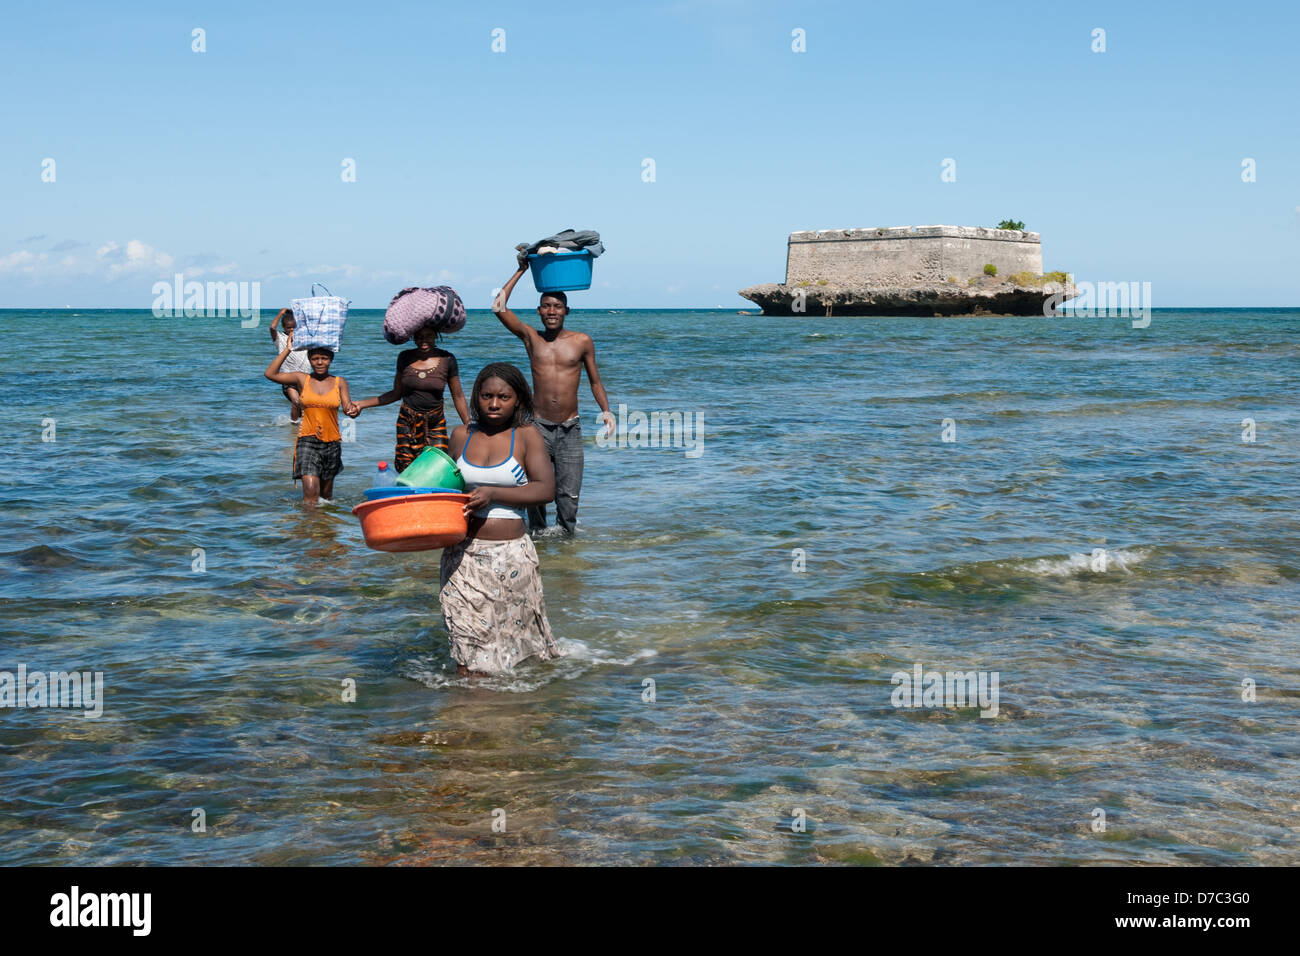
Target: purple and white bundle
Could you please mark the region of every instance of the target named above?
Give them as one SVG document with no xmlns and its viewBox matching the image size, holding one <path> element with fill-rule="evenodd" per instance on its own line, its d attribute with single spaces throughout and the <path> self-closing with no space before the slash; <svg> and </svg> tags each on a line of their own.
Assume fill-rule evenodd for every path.
<svg viewBox="0 0 1300 956">
<path fill-rule="evenodd" d="M 412 287 L 403 289 L 393 297 L 386 311 L 384 322 L 384 336 L 392 344 L 405 344 L 422 326 L 431 325 L 440 333 L 456 332 L 463 328 L 466 322 L 466 312 L 462 301 L 457 293 L 449 285 L 428 288 Z"/>
</svg>

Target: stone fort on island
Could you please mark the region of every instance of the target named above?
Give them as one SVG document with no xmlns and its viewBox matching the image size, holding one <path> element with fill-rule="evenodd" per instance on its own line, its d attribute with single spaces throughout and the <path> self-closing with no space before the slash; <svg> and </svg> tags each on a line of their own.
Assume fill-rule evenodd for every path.
<svg viewBox="0 0 1300 956">
<path fill-rule="evenodd" d="M 919 282 L 944 282 L 951 276 L 964 283 L 970 277 L 983 274 L 985 264 L 993 264 L 1002 276 L 1023 272 L 1042 273 L 1041 239 L 1038 233 L 977 227 L 933 225 L 923 226 L 793 232 L 789 237 L 785 284 L 822 280 L 846 284 L 902 285 Z"/>
<path fill-rule="evenodd" d="M 761 305 L 766 314 L 917 315 L 1043 314 L 1044 302 L 1055 294 L 1073 290 L 1068 284 L 1043 279 L 1041 241 L 1039 233 L 981 227 L 930 225 L 793 232 L 788 238 L 785 282 L 748 288 L 739 293 Z M 985 274 L 988 265 L 996 268 L 996 275 Z"/>
</svg>

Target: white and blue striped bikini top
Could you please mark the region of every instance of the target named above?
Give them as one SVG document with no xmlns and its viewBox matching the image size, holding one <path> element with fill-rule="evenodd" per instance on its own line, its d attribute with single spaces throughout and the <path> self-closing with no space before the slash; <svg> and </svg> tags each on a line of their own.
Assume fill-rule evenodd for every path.
<svg viewBox="0 0 1300 956">
<path fill-rule="evenodd" d="M 510 487 L 527 485 L 528 479 L 522 464 L 515 459 L 513 452 L 515 437 L 515 429 L 511 429 L 510 455 L 501 463 L 490 466 L 477 466 L 467 461 L 465 455 L 475 430 L 470 424 L 464 448 L 456 463 L 464 479 L 467 492 L 481 486 Z M 473 516 L 484 518 L 517 518 L 524 521 L 526 515 L 526 508 L 494 503 L 475 512 Z"/>
</svg>

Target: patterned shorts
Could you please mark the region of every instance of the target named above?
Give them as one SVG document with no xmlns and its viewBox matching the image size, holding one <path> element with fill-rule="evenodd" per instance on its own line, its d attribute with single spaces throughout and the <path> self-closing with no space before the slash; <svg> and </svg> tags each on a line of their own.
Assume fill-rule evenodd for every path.
<svg viewBox="0 0 1300 956">
<path fill-rule="evenodd" d="M 396 440 L 394 463 L 399 472 L 408 467 L 424 449 L 431 446 L 449 453 L 450 447 L 444 412 L 441 408 L 425 412 L 413 409 L 403 401 L 396 423 Z"/>
<path fill-rule="evenodd" d="M 470 539 L 444 550 L 441 562 L 441 588 L 439 599 L 454 661 L 478 673 L 507 674 L 521 661 L 534 657 L 544 660 L 562 655 L 547 618 L 537 555 L 533 542 L 526 534 L 503 542 Z"/>
<path fill-rule="evenodd" d="M 294 459 L 293 477 L 296 481 L 306 475 L 319 476 L 322 482 L 331 480 L 344 468 L 341 459 L 341 441 L 326 442 L 312 436 L 300 436 L 297 442 Z"/>
</svg>

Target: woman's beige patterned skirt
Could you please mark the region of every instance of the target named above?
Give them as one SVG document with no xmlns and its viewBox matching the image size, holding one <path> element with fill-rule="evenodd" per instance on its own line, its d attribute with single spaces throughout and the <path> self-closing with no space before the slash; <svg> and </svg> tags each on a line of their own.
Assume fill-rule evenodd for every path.
<svg viewBox="0 0 1300 956">
<path fill-rule="evenodd" d="M 548 659 L 562 655 L 547 619 L 537 553 L 530 537 L 526 535 L 503 541 L 471 539 L 444 550 L 441 561 L 441 583 L 440 602 L 454 660 L 472 671 L 488 674 L 507 674 L 520 662 L 533 657 Z"/>
</svg>

